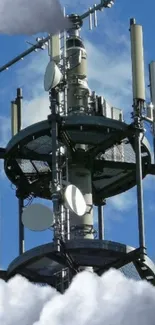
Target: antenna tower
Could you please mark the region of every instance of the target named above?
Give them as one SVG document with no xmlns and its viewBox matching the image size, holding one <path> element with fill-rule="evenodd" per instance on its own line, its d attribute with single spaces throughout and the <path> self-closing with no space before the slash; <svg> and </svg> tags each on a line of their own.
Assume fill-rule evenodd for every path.
<svg viewBox="0 0 155 325">
<path fill-rule="evenodd" d="M 49 114 L 46 120 L 32 125 L 25 129 L 21 128 L 22 89 L 17 89 L 17 98 L 11 103 L 12 121 L 12 137 L 6 148 L 1 148 L 0 157 L 5 163 L 5 172 L 8 178 L 16 187 L 16 194 L 19 204 L 19 255 L 1 275 L 6 281 L 18 273 L 36 283 L 48 284 L 63 292 L 69 285 L 73 277 L 84 268 L 101 275 L 111 267 L 124 270 L 124 266 L 132 263 L 139 278 L 145 279 L 154 284 L 155 268 L 154 264 L 147 255 L 145 240 L 145 235 L 143 193 L 143 178 L 149 174 L 155 175 L 155 166 L 152 162 L 150 146 L 145 136 L 144 124 L 146 120 L 151 124 L 153 136 L 155 138 L 154 106 L 155 102 L 155 62 L 150 63 L 150 75 L 151 105 L 145 102 L 145 92 L 143 44 L 142 26 L 136 24 L 135 18 L 130 20 L 131 49 L 133 92 L 133 103 L 132 120 L 130 124 L 124 123 L 122 110 L 109 106 L 104 97 L 89 89 L 87 75 L 87 54 L 84 43 L 80 36 L 80 32 L 84 19 L 89 18 L 89 28 L 97 27 L 97 12 L 112 6 L 114 1 L 102 0 L 99 4 L 94 6 L 80 16 L 72 13 L 69 18 L 72 22 L 72 28 L 60 34 L 40 39 L 31 48 L 0 68 L 0 72 L 4 71 L 24 57 L 48 44 L 49 62 L 45 71 L 44 88 L 49 94 Z M 135 248 L 119 243 L 106 240 L 104 234 L 103 208 L 106 203 L 106 199 L 130 189 L 137 185 L 138 226 L 139 238 L 139 247 Z M 33 231 L 43 231 L 49 228 L 53 233 L 53 241 L 49 243 L 24 252 L 24 226 Z M 24 200 L 37 198 L 49 200 L 49 207 L 39 204 L 30 204 L 27 208 Z M 96 205 L 98 213 L 98 230 L 94 226 L 94 209 Z"/>
</svg>

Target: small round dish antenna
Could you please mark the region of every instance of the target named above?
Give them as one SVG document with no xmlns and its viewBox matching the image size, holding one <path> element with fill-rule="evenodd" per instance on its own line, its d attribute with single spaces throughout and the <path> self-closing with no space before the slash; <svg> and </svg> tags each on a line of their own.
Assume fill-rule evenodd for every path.
<svg viewBox="0 0 155 325">
<path fill-rule="evenodd" d="M 50 61 L 47 66 L 46 69 L 44 77 L 44 87 L 45 91 L 49 91 L 51 89 L 56 87 L 60 82 L 62 78 L 62 75 L 60 70 L 54 61 Z"/>
<path fill-rule="evenodd" d="M 53 215 L 52 210 L 51 210 L 47 207 L 41 204 L 33 204 L 26 208 L 25 208 L 22 214 L 22 222 L 25 227 L 33 231 L 43 231 L 48 229 L 52 226 L 53 222 Z"/>
<path fill-rule="evenodd" d="M 73 212 L 79 216 L 83 216 L 86 212 L 86 208 L 87 208 L 85 200 L 81 191 L 74 185 L 71 184 L 67 186 L 64 192 L 64 196 L 66 208 Z"/>
</svg>

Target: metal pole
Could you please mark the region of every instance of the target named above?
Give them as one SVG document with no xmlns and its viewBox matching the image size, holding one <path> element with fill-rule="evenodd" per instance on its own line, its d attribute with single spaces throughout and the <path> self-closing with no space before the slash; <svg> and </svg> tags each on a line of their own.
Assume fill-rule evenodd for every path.
<svg viewBox="0 0 155 325">
<path fill-rule="evenodd" d="M 69 240 L 70 240 L 70 216 L 69 209 L 66 209 L 66 226 L 67 234 L 66 239 Z M 69 179 L 68 166 L 68 162 L 67 149 L 66 152 L 66 180 L 68 183 Z"/>
<path fill-rule="evenodd" d="M 56 117 L 57 119 L 58 96 L 57 91 L 53 88 L 50 92 L 50 102 L 51 116 L 48 118 L 51 118 L 51 126 L 52 146 L 52 183 L 53 191 L 52 189 L 53 194 L 52 195 L 53 206 L 54 228 L 54 240 L 57 244 L 57 248 L 59 249 L 59 238 L 61 234 L 60 223 L 60 218 L 59 218 L 61 213 L 60 208 L 61 208 L 59 202 L 59 195 L 58 191 L 59 187 L 58 160 L 57 150 L 58 146 L 58 140 L 57 142 L 58 134 L 58 125 Z"/>
<path fill-rule="evenodd" d="M 98 229 L 99 239 L 102 240 L 104 239 L 104 221 L 103 217 L 104 219 L 103 212 L 103 206 L 99 205 L 101 206 L 98 206 Z"/>
<path fill-rule="evenodd" d="M 152 128 L 153 134 L 153 144 L 154 158 L 154 165 L 155 163 L 155 109 L 153 109 L 153 124 Z"/>
<path fill-rule="evenodd" d="M 21 88 L 17 88 L 17 95 L 16 102 L 18 109 L 18 133 L 21 129 L 21 117 L 22 103 L 23 96 L 22 95 L 22 90 Z"/>
<path fill-rule="evenodd" d="M 31 53 L 37 50 L 38 49 L 42 49 L 42 46 L 46 43 L 47 43 L 50 38 L 50 36 L 47 36 L 47 37 L 41 40 L 27 50 L 22 53 L 10 61 L 6 64 L 1 67 L 0 68 L 0 73 L 6 70 L 13 65 L 24 58 L 25 57 Z"/>
<path fill-rule="evenodd" d="M 133 17 L 130 21 L 131 48 L 132 72 L 132 77 L 133 99 L 133 110 L 134 108 L 133 114 L 135 130 L 135 144 L 136 166 L 136 171 L 137 193 L 138 219 L 139 237 L 139 243 L 141 250 L 141 259 L 145 261 L 145 253 L 146 248 L 145 247 L 144 214 L 143 195 L 142 172 L 142 161 L 141 156 L 142 158 L 141 145 L 141 136 L 144 132 L 143 127 L 142 117 L 144 108 L 145 100 L 145 87 L 144 64 L 144 60 L 143 37 L 143 31 L 141 25 L 137 25 L 135 20 Z"/>
<path fill-rule="evenodd" d="M 22 223 L 22 215 L 24 204 L 24 200 L 21 196 L 18 200 L 18 204 L 19 218 L 19 255 L 23 254 L 24 250 L 25 250 L 24 245 L 25 247 L 24 238 L 24 227 Z M 23 89 L 19 88 L 17 90 L 17 95 L 16 102 L 18 114 L 18 124 L 17 122 L 18 129 L 18 133 L 21 129 L 21 119 L 22 101 L 22 90 Z"/>
<path fill-rule="evenodd" d="M 66 31 L 64 31 L 63 38 L 63 63 L 64 75 L 65 81 L 67 80 L 66 69 L 67 71 L 66 58 Z M 70 240 L 70 218 L 69 209 L 66 209 L 66 233 L 67 231 L 66 238 L 68 240 Z M 67 98 L 67 87 L 65 84 L 64 89 L 64 115 L 66 116 L 68 115 Z M 65 147 L 66 155 L 66 182 L 70 181 L 69 180 L 68 177 L 68 153 L 66 148 Z M 64 9 L 64 17 L 65 15 L 65 7 Z"/>
<path fill-rule="evenodd" d="M 24 202 L 23 198 L 19 198 L 18 200 L 18 204 L 19 218 L 19 255 L 23 254 L 25 250 L 24 243 L 25 245 L 24 240 L 24 227 L 22 223 L 22 215 L 24 204 Z"/>
<path fill-rule="evenodd" d="M 139 232 L 139 244 L 142 249 L 142 259 L 145 259 L 145 232 L 144 213 L 143 194 L 142 174 L 142 170 L 141 151 L 141 135 L 139 130 L 137 128 L 135 136 L 135 143 L 136 161 L 136 171 L 137 189 L 137 196 L 138 214 Z"/>
<path fill-rule="evenodd" d="M 155 134 L 153 137 L 153 143 L 154 155 L 154 165 L 155 163 Z"/>
</svg>

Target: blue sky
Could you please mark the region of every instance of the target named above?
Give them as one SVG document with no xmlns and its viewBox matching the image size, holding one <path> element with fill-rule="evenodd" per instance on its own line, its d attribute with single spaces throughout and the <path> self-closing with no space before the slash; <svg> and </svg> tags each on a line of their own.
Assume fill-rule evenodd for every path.
<svg viewBox="0 0 155 325">
<path fill-rule="evenodd" d="M 151 60 L 155 60 L 155 52 L 153 31 L 155 30 L 155 23 L 154 16 L 155 4 L 153 0 L 149 0 L 149 5 L 146 5 L 146 1 L 132 0 L 117 0 L 115 6 L 111 9 L 98 14 L 98 28 L 91 31 L 88 30 L 88 22 L 85 22 L 82 35 L 85 40 L 88 54 L 88 79 L 90 88 L 98 93 L 103 95 L 113 105 L 123 109 L 125 117 L 129 119 L 132 104 L 131 81 L 130 48 L 129 19 L 135 17 L 138 24 L 143 24 L 145 55 L 146 77 L 146 87 L 148 84 L 148 65 Z M 22 87 L 24 95 L 23 122 L 24 127 L 40 119 L 46 118 L 48 111 L 48 95 L 43 92 L 43 76 L 48 60 L 47 51 L 40 51 L 42 52 L 32 54 L 8 70 L 0 74 L 0 146 L 6 145 L 10 137 L 10 101 L 14 99 L 16 95 L 16 87 Z M 105 218 L 105 238 L 111 240 L 121 242 L 136 247 L 138 243 L 136 199 L 136 189 L 132 189 L 131 191 L 107 201 L 107 205 L 104 210 Z M 0 178 L 0 245 L 1 249 L 0 254 L 0 264 L 3 269 L 18 255 L 17 222 L 17 215 L 18 207 L 15 192 L 11 187 L 11 185 L 1 169 Z M 154 253 L 155 241 L 154 231 L 155 225 L 155 208 L 154 204 L 155 190 L 155 185 L 153 177 L 148 177 L 144 182 L 145 217 L 146 231 L 146 240 L 149 256 L 155 259 L 155 251 Z M 0 64 L 1 66 L 29 47 L 26 41 L 35 42 L 35 37 L 11 36 L 0 35 L 1 48 L 0 55 Z M 26 231 L 26 249 L 51 240 L 52 235 L 49 230 L 43 234 L 38 234 Z M 93 4 L 92 0 L 74 1 L 74 7 L 69 6 L 71 1 L 67 0 L 62 3 L 67 3 L 67 12 L 82 12 Z"/>
</svg>

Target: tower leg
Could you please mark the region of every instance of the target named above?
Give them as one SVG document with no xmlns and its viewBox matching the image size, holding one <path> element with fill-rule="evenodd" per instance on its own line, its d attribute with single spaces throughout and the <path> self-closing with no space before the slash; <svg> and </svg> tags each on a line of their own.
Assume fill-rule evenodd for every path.
<svg viewBox="0 0 155 325">
<path fill-rule="evenodd" d="M 99 205 L 101 206 L 98 206 L 98 235 L 100 240 L 103 240 L 104 238 L 104 221 L 103 210 L 103 206 Z"/>
<path fill-rule="evenodd" d="M 135 141 L 136 159 L 136 170 L 137 188 L 137 195 L 138 213 L 138 217 L 139 235 L 139 244 L 142 250 L 142 252 L 141 256 L 142 260 L 145 260 L 145 255 L 146 251 L 145 244 L 145 232 L 144 213 L 143 192 L 142 175 L 142 171 L 141 152 L 141 139 L 139 129 L 136 133 L 135 137 Z"/>
<path fill-rule="evenodd" d="M 23 254 L 25 250 L 24 237 L 24 227 L 22 223 L 22 216 L 24 204 L 24 200 L 21 198 L 18 199 L 19 213 L 19 255 Z"/>
</svg>

